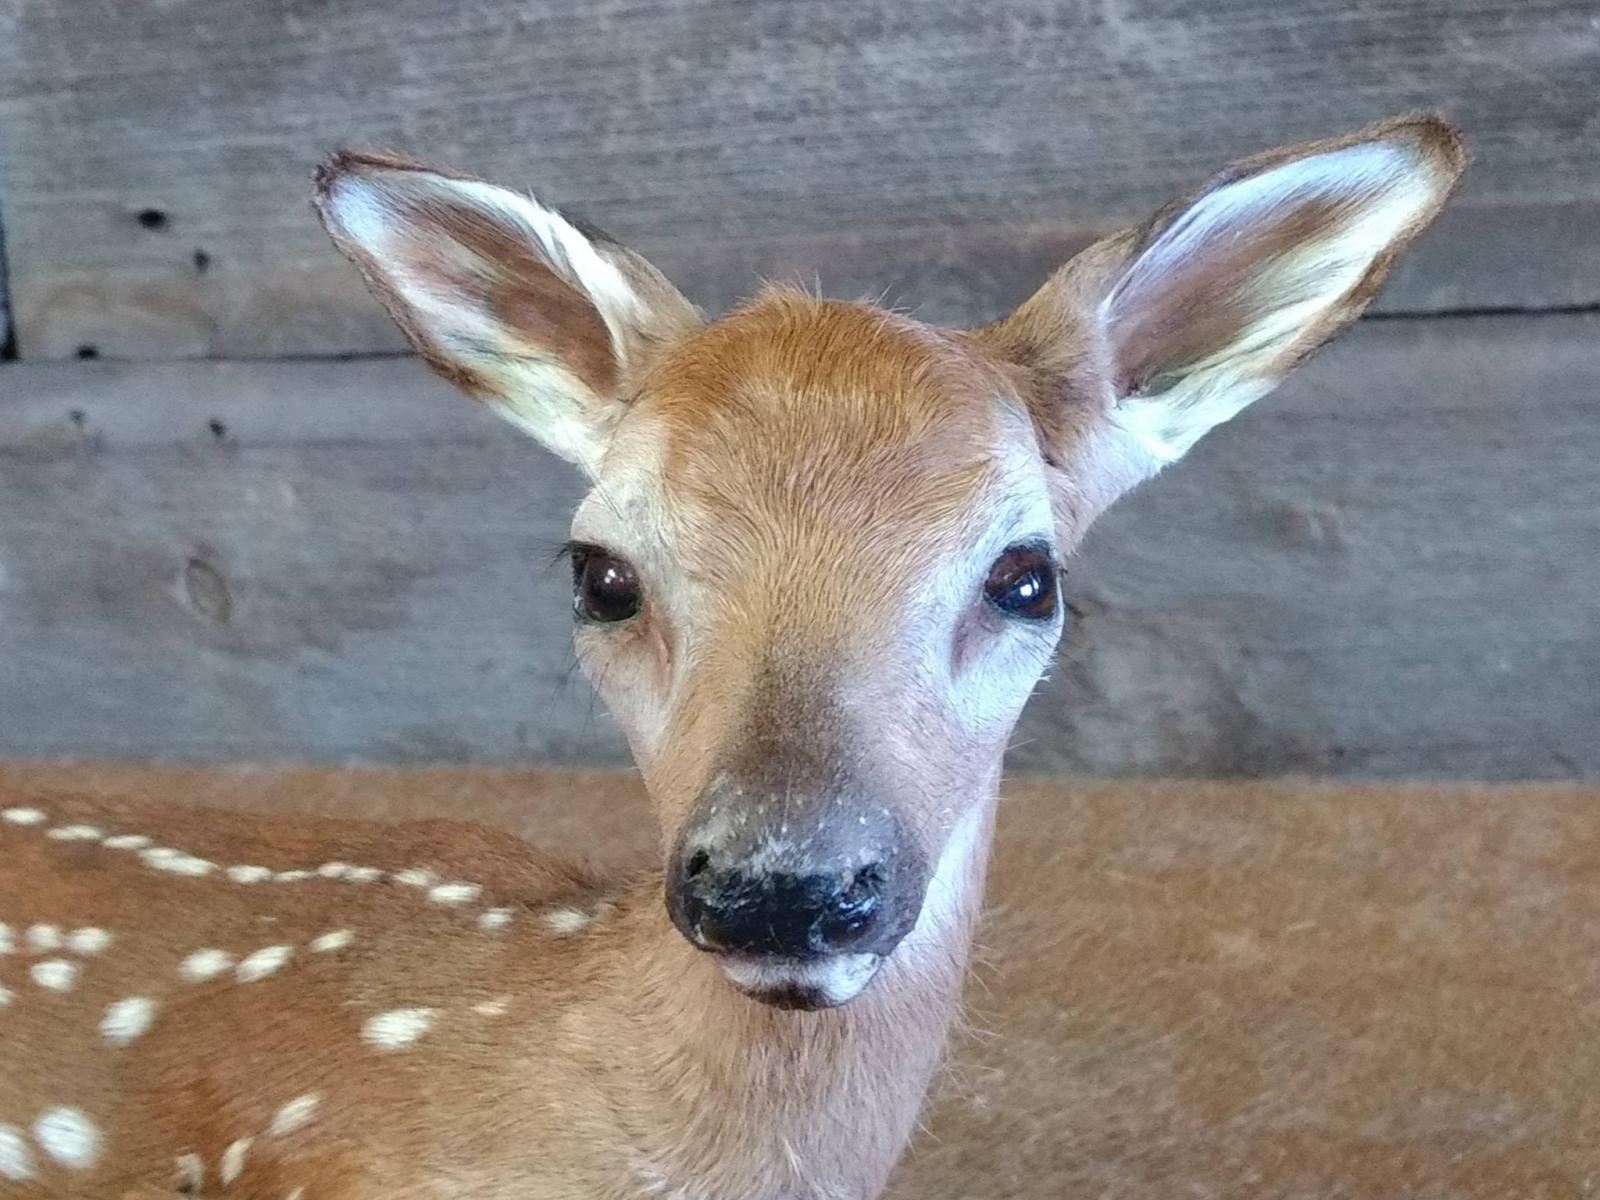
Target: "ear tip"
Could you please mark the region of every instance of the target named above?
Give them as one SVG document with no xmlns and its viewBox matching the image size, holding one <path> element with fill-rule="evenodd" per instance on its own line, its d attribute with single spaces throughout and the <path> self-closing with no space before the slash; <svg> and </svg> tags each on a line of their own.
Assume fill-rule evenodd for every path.
<svg viewBox="0 0 1600 1200">
<path fill-rule="evenodd" d="M 406 172 L 455 178 L 447 173 L 426 166 L 403 155 L 381 150 L 359 150 L 342 147 L 331 150 L 313 170 L 313 199 L 319 211 L 324 211 L 335 199 L 342 186 L 353 180 L 376 180 L 380 175 Z"/>
<path fill-rule="evenodd" d="M 1419 112 L 1397 117 L 1380 123 L 1376 130 L 1381 137 L 1402 138 L 1411 143 L 1411 147 L 1442 180 L 1445 186 L 1452 186 L 1465 170 L 1471 159 L 1470 149 L 1462 132 L 1457 126 L 1436 112 Z"/>
<path fill-rule="evenodd" d="M 325 219 L 340 199 L 340 193 L 347 190 L 350 183 L 381 164 L 375 155 L 344 148 L 338 148 L 331 151 L 318 163 L 313 172 L 313 205 Z"/>
<path fill-rule="evenodd" d="M 328 153 L 315 167 L 312 175 L 313 195 L 317 207 L 322 208 L 326 206 L 342 178 L 346 175 L 351 166 L 352 152 L 340 147 Z"/>
</svg>

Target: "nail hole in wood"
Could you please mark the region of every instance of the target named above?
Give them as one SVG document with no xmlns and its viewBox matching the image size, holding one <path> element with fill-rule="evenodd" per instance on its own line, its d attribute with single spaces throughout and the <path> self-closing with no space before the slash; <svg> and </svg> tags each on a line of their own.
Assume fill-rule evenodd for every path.
<svg viewBox="0 0 1600 1200">
<path fill-rule="evenodd" d="M 139 225 L 148 230 L 160 230 L 167 226 L 169 219 L 168 214 L 159 208 L 143 208 L 136 215 L 136 219 Z"/>
<path fill-rule="evenodd" d="M 208 252 L 203 249 L 196 249 L 193 253 L 192 259 L 195 270 L 199 273 L 205 273 L 211 265 L 212 261 L 211 257 Z"/>
<path fill-rule="evenodd" d="M 91 360 L 99 358 L 99 351 L 97 346 L 88 343 L 79 345 L 76 349 L 76 357 L 80 360 Z"/>
<path fill-rule="evenodd" d="M 227 425 L 219 418 L 213 417 L 207 423 L 207 427 L 214 438 L 220 441 L 226 438 L 228 433 Z"/>
</svg>

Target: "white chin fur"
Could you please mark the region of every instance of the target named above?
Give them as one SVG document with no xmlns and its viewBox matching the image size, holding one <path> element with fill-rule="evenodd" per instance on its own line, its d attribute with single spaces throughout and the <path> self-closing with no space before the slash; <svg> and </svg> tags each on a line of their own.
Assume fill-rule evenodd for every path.
<svg viewBox="0 0 1600 1200">
<path fill-rule="evenodd" d="M 719 956 L 718 962 L 728 979 L 741 991 L 755 999 L 782 1007 L 809 1009 L 834 1007 L 852 1000 L 864 990 L 885 960 L 874 954 L 839 954 L 811 960 L 765 958 L 730 955 Z"/>
</svg>

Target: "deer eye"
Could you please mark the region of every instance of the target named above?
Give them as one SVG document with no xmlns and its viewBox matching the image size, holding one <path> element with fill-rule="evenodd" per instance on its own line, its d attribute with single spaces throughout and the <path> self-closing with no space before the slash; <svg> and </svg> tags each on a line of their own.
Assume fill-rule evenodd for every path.
<svg viewBox="0 0 1600 1200">
<path fill-rule="evenodd" d="M 576 544 L 569 547 L 572 565 L 574 589 L 574 610 L 580 619 L 598 623 L 613 623 L 627 620 L 637 615 L 642 605 L 642 589 L 636 573 L 630 564 L 596 546 Z"/>
<path fill-rule="evenodd" d="M 1006 614 L 1025 619 L 1042 621 L 1054 617 L 1058 604 L 1057 566 L 1048 548 L 1040 545 L 1020 545 L 1007 548 L 992 565 L 984 586 L 985 599 Z"/>
</svg>

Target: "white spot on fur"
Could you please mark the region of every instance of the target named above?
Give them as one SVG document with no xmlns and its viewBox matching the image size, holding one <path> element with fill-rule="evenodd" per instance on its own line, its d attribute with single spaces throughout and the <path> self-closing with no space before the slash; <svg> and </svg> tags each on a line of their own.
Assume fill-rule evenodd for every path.
<svg viewBox="0 0 1600 1200">
<path fill-rule="evenodd" d="M 0 921 L 0 954 L 9 954 L 14 952 L 15 948 L 11 928 L 6 924 Z"/>
<path fill-rule="evenodd" d="M 65 992 L 73 987 L 79 973 L 79 968 L 77 964 L 65 959 L 50 959 L 34 964 L 29 972 L 37 985 L 54 991 Z"/>
<path fill-rule="evenodd" d="M 273 877 L 274 871 L 270 868 L 258 865 L 242 864 L 228 867 L 225 873 L 230 880 L 243 884 L 250 884 L 267 881 Z"/>
<path fill-rule="evenodd" d="M 424 868 L 412 868 L 396 872 L 394 877 L 397 882 L 410 886 L 426 888 L 437 882 L 437 878 L 434 873 Z"/>
<path fill-rule="evenodd" d="M 477 898 L 481 892 L 481 888 L 474 884 L 459 882 L 437 884 L 429 890 L 429 899 L 437 903 L 451 905 L 467 903 Z"/>
<path fill-rule="evenodd" d="M 590 923 L 592 918 L 589 914 L 574 908 L 559 908 L 545 915 L 544 920 L 547 927 L 558 935 L 567 935 L 580 931 Z"/>
<path fill-rule="evenodd" d="M 346 947 L 353 941 L 353 932 L 347 929 L 340 929 L 327 932 L 312 940 L 309 944 L 310 951 L 319 953 L 335 951 Z"/>
<path fill-rule="evenodd" d="M 54 925 L 39 923 L 29 927 L 26 934 L 26 941 L 29 949 L 35 952 L 42 952 L 59 949 L 62 944 L 62 936 L 60 928 Z"/>
<path fill-rule="evenodd" d="M 253 982 L 264 978 L 276 972 L 291 958 L 293 947 L 286 945 L 274 945 L 257 950 L 240 961 L 235 971 L 235 978 L 241 982 Z"/>
<path fill-rule="evenodd" d="M 179 971 L 182 976 L 192 981 L 203 981 L 211 979 L 228 970 L 234 961 L 234 956 L 224 950 L 209 948 L 196 951 L 187 956 L 180 964 Z"/>
<path fill-rule="evenodd" d="M 199 1194 L 204 1187 L 205 1177 L 204 1164 L 199 1155 L 191 1152 L 180 1155 L 175 1159 L 176 1186 L 193 1194 Z"/>
<path fill-rule="evenodd" d="M 156 1005 L 152 998 L 141 996 L 133 996 L 115 1002 L 108 1007 L 100 1025 L 101 1035 L 113 1045 L 125 1045 L 142 1035 L 149 1027 L 155 1017 Z"/>
<path fill-rule="evenodd" d="M 344 879 L 351 882 L 365 883 L 376 881 L 382 877 L 383 871 L 377 868 L 356 866 L 349 868 L 344 874 Z"/>
<path fill-rule="evenodd" d="M 99 954 L 111 944 L 112 936 L 108 931 L 97 927 L 85 927 L 74 930 L 66 938 L 66 947 L 76 954 L 87 956 Z"/>
<path fill-rule="evenodd" d="M 313 878 L 313 872 L 303 869 L 292 869 L 278 872 L 275 877 L 278 882 L 295 882 Z"/>
<path fill-rule="evenodd" d="M 350 869 L 350 865 L 340 861 L 330 861 L 319 866 L 316 871 L 317 875 L 324 878 L 338 878 L 346 874 Z"/>
<path fill-rule="evenodd" d="M 300 1129 L 312 1120 L 320 1102 L 320 1097 L 314 1093 L 307 1093 L 296 1098 L 283 1105 L 273 1117 L 268 1131 L 271 1136 L 282 1136 Z"/>
<path fill-rule="evenodd" d="M 48 818 L 44 812 L 36 808 L 16 806 L 0 810 L 0 817 L 10 823 L 22 826 L 31 826 L 43 823 Z"/>
<path fill-rule="evenodd" d="M 0 985 L 0 1008 L 6 1007 L 12 1002 L 13 994 L 10 990 Z"/>
<path fill-rule="evenodd" d="M 204 876 L 217 868 L 215 863 L 170 847 L 153 847 L 139 852 L 142 860 L 149 866 L 155 869 L 192 877 Z"/>
<path fill-rule="evenodd" d="M 510 996 L 501 996 L 494 999 L 478 1003 L 473 1006 L 473 1012 L 486 1017 L 497 1017 L 502 1015 L 509 1009 Z"/>
<path fill-rule="evenodd" d="M 219 1164 L 219 1178 L 224 1185 L 230 1185 L 238 1180 L 242 1172 L 248 1152 L 255 1139 L 248 1137 L 238 1139 L 229 1145 L 222 1154 Z"/>
<path fill-rule="evenodd" d="M 48 1156 L 68 1168 L 85 1169 L 93 1166 L 99 1155 L 99 1131 L 93 1122 L 82 1112 L 76 1108 L 61 1106 L 46 1110 L 34 1123 L 33 1132 L 35 1139 Z"/>
<path fill-rule="evenodd" d="M 304 1194 L 304 1187 L 296 1187 L 285 1196 L 284 1200 L 303 1200 Z"/>
<path fill-rule="evenodd" d="M 50 829 L 46 836 L 53 839 L 63 841 L 98 840 L 103 836 L 103 832 L 96 827 L 84 824 L 73 824 Z"/>
<path fill-rule="evenodd" d="M 104 840 L 103 845 L 107 848 L 118 850 L 136 850 L 150 846 L 151 839 L 145 835 L 133 834 L 122 834 L 109 837 Z"/>
<path fill-rule="evenodd" d="M 33 1174 L 31 1154 L 21 1130 L 10 1124 L 0 1124 L 0 1177 L 14 1181 L 29 1180 Z"/>
<path fill-rule="evenodd" d="M 365 1041 L 382 1050 L 393 1050 L 408 1046 L 428 1031 L 433 1022 L 434 1010 L 429 1008 L 403 1008 L 389 1011 L 370 1018 L 363 1027 L 362 1036 Z"/>
<path fill-rule="evenodd" d="M 508 925 L 513 916 L 513 911 L 508 908 L 496 908 L 484 911 L 478 918 L 478 925 L 485 930 L 501 929 Z"/>
</svg>

